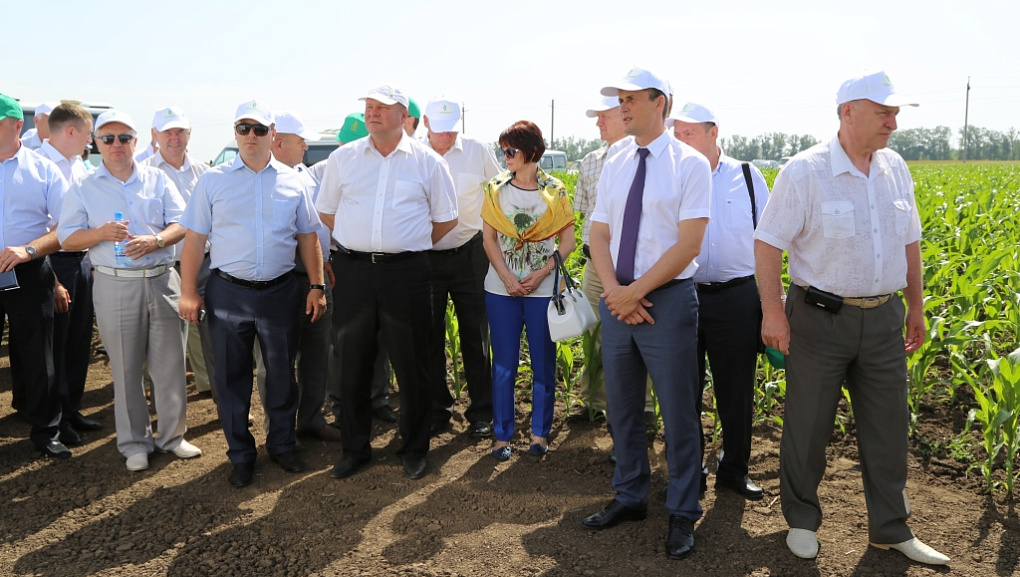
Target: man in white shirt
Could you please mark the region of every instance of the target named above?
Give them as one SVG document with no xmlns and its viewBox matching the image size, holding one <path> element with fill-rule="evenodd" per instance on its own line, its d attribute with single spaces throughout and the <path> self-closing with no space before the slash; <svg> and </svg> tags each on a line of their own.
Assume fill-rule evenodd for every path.
<svg viewBox="0 0 1020 577">
<path fill-rule="evenodd" d="M 688 556 L 694 549 L 693 525 L 703 514 L 698 499 L 700 480 L 700 416 L 694 408 L 700 391 L 697 375 L 697 299 L 692 278 L 709 214 L 711 176 L 707 159 L 666 132 L 664 123 L 667 113 L 668 84 L 650 71 L 633 68 L 620 83 L 602 89 L 603 96 L 617 95 L 626 132 L 634 137 L 634 143 L 607 160 L 600 178 L 590 237 L 592 259 L 604 286 L 601 304 L 603 367 L 617 462 L 613 480 L 616 496 L 606 508 L 581 521 L 589 529 L 603 529 L 646 518 L 650 477 L 644 414 L 646 378 L 651 375 L 664 421 L 669 473 L 666 508 L 670 515 L 666 546 L 667 556 L 676 560 Z"/>
<path fill-rule="evenodd" d="M 187 153 L 191 132 L 190 120 L 180 107 L 168 107 L 158 110 L 154 113 L 151 131 L 153 142 L 158 143 L 158 150 L 141 161 L 139 154 L 135 158 L 139 164 L 160 169 L 173 181 L 186 204 L 190 198 L 199 177 L 210 168 L 206 163 L 197 161 Z M 213 372 L 212 345 L 208 324 L 201 323 L 194 331 L 185 322 L 186 344 L 186 354 L 190 361 L 198 392 L 210 392 Z M 198 283 L 199 294 L 203 297 L 209 274 L 209 260 L 207 252 L 199 272 Z M 183 242 L 174 245 L 174 261 L 179 264 Z"/>
<path fill-rule="evenodd" d="M 371 459 L 371 419 L 370 382 L 378 348 L 375 335 L 381 330 L 381 336 L 400 385 L 401 405 L 399 428 L 403 441 L 398 451 L 406 475 L 414 480 L 425 475 L 430 435 L 431 400 L 428 379 L 428 345 L 432 323 L 431 280 L 428 250 L 457 224 L 457 203 L 452 178 L 445 162 L 433 150 L 403 133 L 409 99 L 399 90 L 386 84 L 370 91 L 365 97 L 365 121 L 370 137 L 336 149 L 330 156 L 315 206 L 339 245 L 333 269 L 338 282 L 334 290 L 336 352 L 341 358 L 341 428 L 345 452 L 331 473 L 336 479 L 351 476 Z"/>
<path fill-rule="evenodd" d="M 100 429 L 102 424 L 81 415 L 82 401 L 91 353 L 94 310 L 92 264 L 87 251 L 61 250 L 50 255 L 50 261 L 57 279 L 54 322 L 54 367 L 62 408 L 61 440 L 66 446 L 81 444 L 80 432 Z M 69 186 L 89 174 L 80 155 L 90 143 L 93 123 L 92 116 L 81 106 L 73 104 L 60 104 L 52 110 L 49 116 L 49 137 L 37 151 L 57 164 Z"/>
<path fill-rule="evenodd" d="M 758 219 L 768 200 L 767 183 L 757 168 L 726 156 L 717 144 L 718 122 L 712 111 L 701 105 L 689 102 L 666 123 L 677 139 L 691 146 L 707 158 L 712 170 L 712 192 L 711 215 L 697 260 L 698 268 L 694 276 L 699 300 L 698 345 L 699 370 L 702 388 L 706 385 L 707 368 L 706 354 L 712 368 L 712 382 L 723 433 L 723 449 L 716 474 L 716 488 L 731 490 L 748 499 L 757 500 L 763 498 L 763 490 L 748 477 L 761 309 L 754 274 L 753 234 Z M 702 396 L 698 395 L 700 412 Z M 703 475 L 707 474 L 707 464 L 703 469 Z"/>
<path fill-rule="evenodd" d="M 60 104 L 56 102 L 46 102 L 39 105 L 34 109 L 33 120 L 35 127 L 26 131 L 21 137 L 21 143 L 28 148 L 32 150 L 37 150 L 50 135 L 48 120 L 50 114 L 55 107 Z"/>
<path fill-rule="evenodd" d="M 823 517 L 816 489 L 826 469 L 825 451 L 844 381 L 852 398 L 872 546 L 898 550 L 916 562 L 945 565 L 950 559 L 915 538 L 905 521 L 911 512 L 906 496 L 908 429 L 906 354 L 917 350 L 925 340 L 920 243 L 921 231 L 911 176 L 901 156 L 885 148 L 901 106 L 917 106 L 898 94 L 884 71 L 848 79 L 836 93 L 840 126 L 836 137 L 796 155 L 779 174 L 755 235 L 755 257 L 763 317 L 762 332 L 764 343 L 787 355 L 785 412 L 780 454 L 780 492 L 783 515 L 790 527 L 786 544 L 797 557 L 815 558 L 819 547 L 816 534 Z M 783 314 L 782 252 L 788 252 L 791 285 Z M 896 293 L 902 290 L 908 309 Z"/>
<path fill-rule="evenodd" d="M 424 121 L 427 132 L 426 144 L 443 157 L 455 182 L 459 217 L 457 226 L 435 244 L 428 257 L 432 271 L 433 320 L 429 375 L 433 396 L 432 433 L 437 434 L 449 425 L 454 401 L 446 382 L 445 321 L 448 299 L 453 301 L 457 317 L 464 371 L 471 403 L 465 414 L 471 437 L 484 438 L 492 435 L 492 396 L 489 354 L 488 322 L 485 306 L 484 280 L 488 269 L 488 261 L 482 245 L 482 228 L 481 209 L 484 184 L 499 174 L 500 168 L 490 146 L 478 141 L 464 137 L 456 131 L 461 115 L 460 106 L 453 100 L 441 96 L 431 100 L 426 106 Z"/>
</svg>

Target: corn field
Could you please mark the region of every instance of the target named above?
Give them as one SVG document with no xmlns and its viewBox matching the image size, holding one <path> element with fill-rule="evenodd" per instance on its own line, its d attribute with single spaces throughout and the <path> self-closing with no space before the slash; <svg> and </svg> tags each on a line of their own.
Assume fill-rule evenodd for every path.
<svg viewBox="0 0 1020 577">
<path fill-rule="evenodd" d="M 907 357 L 911 445 L 923 455 L 963 461 L 969 474 L 981 474 L 988 492 L 1001 491 L 1011 495 L 1020 476 L 1020 344 L 1017 337 L 1020 331 L 1020 224 L 1015 217 L 1020 205 L 1020 164 L 920 164 L 911 166 L 924 237 L 921 242 L 925 289 L 925 314 L 929 333 L 923 347 Z M 578 338 L 571 342 L 557 344 L 558 395 L 569 410 L 587 404 L 574 388 L 587 362 L 585 351 L 591 352 L 590 339 Z M 784 372 L 773 368 L 761 356 L 755 397 L 755 423 L 781 427 L 785 382 Z M 452 360 L 450 379 L 459 398 L 465 384 L 459 357 L 456 320 L 450 307 L 447 311 L 447 350 Z M 962 427 L 925 427 L 926 420 L 934 414 L 966 414 Z M 582 220 L 578 215 L 576 230 L 578 250 L 566 264 L 574 279 L 580 279 L 583 269 L 580 235 Z M 844 390 L 845 408 L 834 423 L 842 435 L 852 428 L 852 402 Z M 518 385 L 530 388 L 530 373 L 525 345 Z M 559 173 L 572 197 L 577 175 Z M 770 187 L 778 171 L 765 170 Z M 711 413 L 715 426 L 714 437 L 719 433 L 718 419 Z"/>
</svg>

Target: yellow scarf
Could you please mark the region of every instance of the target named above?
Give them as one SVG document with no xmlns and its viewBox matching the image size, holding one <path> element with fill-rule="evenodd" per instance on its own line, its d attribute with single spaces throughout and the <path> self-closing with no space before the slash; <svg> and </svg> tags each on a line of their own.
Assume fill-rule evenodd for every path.
<svg viewBox="0 0 1020 577">
<path fill-rule="evenodd" d="M 484 196 L 481 216 L 485 222 L 507 237 L 518 239 L 516 249 L 520 249 L 524 242 L 538 242 L 554 236 L 574 224 L 574 216 L 565 187 L 561 181 L 545 173 L 542 169 L 538 167 L 537 178 L 539 191 L 549 208 L 527 229 L 521 234 L 501 209 L 498 198 L 500 189 L 511 181 L 514 176 L 514 172 L 506 171 L 484 185 Z"/>
</svg>

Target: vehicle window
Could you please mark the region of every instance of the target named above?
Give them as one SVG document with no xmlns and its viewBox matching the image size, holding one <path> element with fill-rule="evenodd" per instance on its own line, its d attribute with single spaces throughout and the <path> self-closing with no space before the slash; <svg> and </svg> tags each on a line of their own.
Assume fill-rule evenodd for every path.
<svg viewBox="0 0 1020 577">
<path fill-rule="evenodd" d="M 336 144 L 330 144 L 321 146 L 317 145 L 311 145 L 304 155 L 303 162 L 306 166 L 311 166 L 327 158 L 338 147 L 338 143 Z"/>
</svg>

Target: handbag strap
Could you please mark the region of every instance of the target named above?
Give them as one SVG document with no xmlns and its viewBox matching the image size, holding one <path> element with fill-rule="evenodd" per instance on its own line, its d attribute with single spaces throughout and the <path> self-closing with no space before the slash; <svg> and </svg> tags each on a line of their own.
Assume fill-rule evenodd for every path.
<svg viewBox="0 0 1020 577">
<path fill-rule="evenodd" d="M 575 285 L 573 280 L 567 271 L 561 255 L 558 249 L 553 251 L 554 265 L 554 284 L 552 300 L 556 307 L 559 314 L 564 314 L 564 308 L 562 302 L 564 297 L 560 289 L 560 275 L 562 274 L 568 290 L 574 290 Z"/>
</svg>

